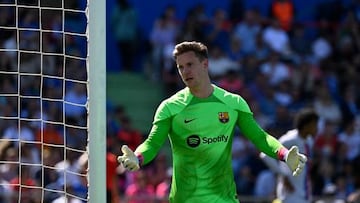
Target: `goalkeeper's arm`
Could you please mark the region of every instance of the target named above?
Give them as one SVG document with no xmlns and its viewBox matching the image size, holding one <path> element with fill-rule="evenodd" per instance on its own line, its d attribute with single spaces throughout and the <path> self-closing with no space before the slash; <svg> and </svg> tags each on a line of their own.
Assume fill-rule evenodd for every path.
<svg viewBox="0 0 360 203">
<path fill-rule="evenodd" d="M 263 152 L 267 155 L 273 158 L 276 158 L 280 160 L 285 161 L 291 170 L 293 175 L 297 175 L 301 172 L 304 167 L 306 160 L 306 156 L 298 152 L 298 148 L 296 146 L 292 146 L 289 150 L 285 147 L 276 139 L 272 136 L 265 132 L 257 123 L 254 118 L 252 114 L 239 111 L 239 117 L 238 121 L 238 125 L 243 133 L 259 150 Z"/>
<path fill-rule="evenodd" d="M 155 157 L 165 141 L 167 137 L 171 124 L 169 119 L 165 119 L 155 123 L 152 127 L 148 137 L 143 143 L 139 145 L 135 151 L 133 151 L 125 145 L 122 148 L 123 155 L 118 157 L 118 160 L 127 170 L 134 171 L 139 169 L 141 165 L 145 165 L 155 158 Z"/>
</svg>

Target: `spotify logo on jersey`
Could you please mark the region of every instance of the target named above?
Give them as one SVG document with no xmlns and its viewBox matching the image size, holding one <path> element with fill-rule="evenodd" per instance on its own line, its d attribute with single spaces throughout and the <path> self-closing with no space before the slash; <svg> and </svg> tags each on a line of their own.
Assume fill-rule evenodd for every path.
<svg viewBox="0 0 360 203">
<path fill-rule="evenodd" d="M 187 142 L 188 146 L 193 147 L 193 148 L 199 146 L 200 142 L 200 137 L 197 135 L 192 135 L 187 138 Z"/>
</svg>

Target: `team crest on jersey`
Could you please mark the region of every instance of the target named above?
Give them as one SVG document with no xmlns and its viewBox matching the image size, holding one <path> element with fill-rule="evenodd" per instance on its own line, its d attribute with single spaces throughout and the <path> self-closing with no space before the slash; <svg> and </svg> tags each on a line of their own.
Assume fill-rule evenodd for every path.
<svg viewBox="0 0 360 203">
<path fill-rule="evenodd" d="M 218 115 L 219 121 L 223 123 L 227 123 L 229 120 L 229 116 L 228 112 L 219 112 Z"/>
</svg>

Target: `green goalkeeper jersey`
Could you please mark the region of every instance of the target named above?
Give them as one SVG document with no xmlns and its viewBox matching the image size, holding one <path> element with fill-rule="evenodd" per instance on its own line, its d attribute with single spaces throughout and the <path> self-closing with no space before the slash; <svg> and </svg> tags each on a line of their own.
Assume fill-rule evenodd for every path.
<svg viewBox="0 0 360 203">
<path fill-rule="evenodd" d="M 142 156 L 142 164 L 146 164 L 154 158 L 162 146 L 166 138 L 169 137 L 172 149 L 173 167 L 173 174 L 170 194 L 169 198 L 171 203 L 199 203 L 203 202 L 210 203 L 225 203 L 238 202 L 236 195 L 236 188 L 233 176 L 231 157 L 231 150 L 235 126 L 239 126 L 242 133 L 255 144 L 257 148 L 273 158 L 277 158 L 277 152 L 282 146 L 276 139 L 269 135 L 259 127 L 255 121 L 247 103 L 238 95 L 230 93 L 214 85 L 214 90 L 212 95 L 207 98 L 198 98 L 193 96 L 187 87 L 173 96 L 162 102 L 156 111 L 151 131 L 147 139 L 136 149 L 136 153 Z"/>
</svg>

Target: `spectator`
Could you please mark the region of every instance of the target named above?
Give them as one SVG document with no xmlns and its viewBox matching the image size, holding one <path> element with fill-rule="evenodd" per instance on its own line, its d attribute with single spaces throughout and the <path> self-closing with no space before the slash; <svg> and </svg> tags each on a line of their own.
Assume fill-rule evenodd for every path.
<svg viewBox="0 0 360 203">
<path fill-rule="evenodd" d="M 294 116 L 292 114 L 291 116 L 287 107 L 282 105 L 277 105 L 275 110 L 275 114 L 274 121 L 267 127 L 270 129 L 271 129 L 273 134 L 278 135 L 283 135 L 287 131 L 292 128 L 293 124 L 292 119 L 290 119 Z"/>
<path fill-rule="evenodd" d="M 121 128 L 117 133 L 117 138 L 120 143 L 122 143 L 127 144 L 130 148 L 131 149 L 136 149 L 136 146 L 142 142 L 143 140 L 143 138 L 140 132 L 132 126 L 132 123 L 130 118 L 126 116 L 121 119 Z"/>
<path fill-rule="evenodd" d="M 18 165 L 16 164 L 19 160 L 19 149 L 12 146 L 11 146 L 5 150 L 4 153 L 3 157 L 1 160 L 8 162 L 8 163 L 0 165 L 0 176 L 4 178 L 4 180 L 8 182 L 18 176 L 19 170 Z"/>
<path fill-rule="evenodd" d="M 355 129 L 356 121 L 354 117 L 349 118 L 351 119 L 345 121 L 344 128 L 339 134 L 338 136 L 339 142 L 345 146 L 347 160 L 351 161 L 355 159 L 356 157 L 360 155 L 360 133 Z"/>
<path fill-rule="evenodd" d="M 120 196 L 118 188 L 118 176 L 117 171 L 118 163 L 116 159 L 116 156 L 110 151 L 108 151 L 106 155 L 106 181 L 107 199 L 107 203 L 116 203 L 120 201 Z"/>
<path fill-rule="evenodd" d="M 75 151 L 71 150 L 66 150 L 66 159 L 56 163 L 54 167 L 55 167 L 59 175 L 59 181 L 61 185 L 63 185 L 68 186 L 72 188 L 76 188 L 77 186 L 81 185 L 81 180 L 80 176 L 75 174 L 79 174 L 83 166 L 81 162 L 79 153 Z"/>
<path fill-rule="evenodd" d="M 276 193 L 276 177 L 274 173 L 270 170 L 266 169 L 266 170 L 261 171 L 259 175 L 256 178 L 255 186 L 254 190 L 254 194 L 256 197 L 260 197 L 268 199 L 274 199 L 274 197 Z"/>
<path fill-rule="evenodd" d="M 283 81 L 291 78 L 291 72 L 289 67 L 284 63 L 280 60 L 281 55 L 280 54 L 276 52 L 272 52 L 268 61 L 265 62 L 260 65 L 260 71 L 264 74 L 266 75 L 270 85 L 275 86 L 279 84 Z"/>
<path fill-rule="evenodd" d="M 195 6 L 189 9 L 187 13 L 183 22 L 182 27 L 179 31 L 179 35 L 177 37 L 177 41 L 188 40 L 188 41 L 205 39 L 205 34 L 203 28 L 208 22 L 208 17 L 206 13 L 205 12 L 205 5 L 200 3 Z"/>
<path fill-rule="evenodd" d="M 356 203 L 360 201 L 360 190 L 358 190 L 352 193 L 348 196 L 347 201 L 350 203 Z"/>
<path fill-rule="evenodd" d="M 241 49 L 242 49 L 242 47 L 241 43 L 239 39 L 233 37 L 232 39 L 231 37 L 230 47 L 228 51 L 227 50 L 227 54 L 230 58 L 232 60 L 240 64 L 243 59 L 245 55 Z"/>
<path fill-rule="evenodd" d="M 11 198 L 13 194 L 12 193 L 11 187 L 9 186 L 9 182 L 4 179 L 2 174 L 1 173 L 0 171 L 0 202 L 11 202 Z"/>
<path fill-rule="evenodd" d="M 331 43 L 330 37 L 329 34 L 331 33 L 324 33 L 327 31 L 322 31 L 324 32 L 320 32 L 320 33 L 314 41 L 312 42 L 311 47 L 311 52 L 313 56 L 315 61 L 318 63 L 325 59 L 329 57 L 333 54 L 333 47 Z"/>
<path fill-rule="evenodd" d="M 167 203 L 169 202 L 168 199 L 170 191 L 171 186 L 172 172 L 172 167 L 169 167 L 166 171 L 166 175 L 165 179 L 156 186 L 156 198 L 157 198 L 159 203 Z"/>
<path fill-rule="evenodd" d="M 304 57 L 308 57 L 310 54 L 311 46 L 310 48 L 311 42 L 308 36 L 306 36 L 306 29 L 304 25 L 300 23 L 296 23 L 290 31 L 290 42 L 291 50 L 293 50 L 295 55 L 297 55 L 302 58 Z"/>
<path fill-rule="evenodd" d="M 176 38 L 178 34 L 178 28 L 177 30 L 178 23 L 176 19 L 176 7 L 172 6 L 168 6 L 165 10 L 163 14 L 154 22 L 149 38 L 152 47 L 151 56 L 152 65 L 153 69 L 152 74 L 152 79 L 157 80 L 162 77 L 162 72 L 164 68 L 166 62 L 171 58 L 171 53 L 169 56 L 167 49 L 175 44 Z"/>
<path fill-rule="evenodd" d="M 231 60 L 229 56 L 225 54 L 225 52 L 221 47 L 215 46 L 211 51 L 209 54 L 209 73 L 211 77 L 214 81 L 217 81 L 225 75 L 227 71 L 232 70 L 237 71 L 235 72 L 239 71 L 240 67 L 239 66 L 235 61 Z"/>
<path fill-rule="evenodd" d="M 127 0 L 117 0 L 117 4 L 113 7 L 111 19 L 112 27 L 114 35 L 118 46 L 118 50 L 120 51 L 120 56 L 122 64 L 121 65 L 120 70 L 125 70 L 129 71 L 134 69 L 134 58 L 136 54 L 138 39 L 139 41 L 138 24 L 138 13 Z"/>
<path fill-rule="evenodd" d="M 137 171 L 134 175 L 134 182 L 130 184 L 127 188 L 125 192 L 128 203 L 153 203 L 155 199 L 155 192 L 153 186 L 148 183 L 148 177 L 147 177 L 145 172 L 140 170 L 141 171 Z"/>
<path fill-rule="evenodd" d="M 241 51 L 246 54 L 252 54 L 255 52 L 256 42 L 257 35 L 261 32 L 261 26 L 259 20 L 259 14 L 256 10 L 252 9 L 250 9 L 245 11 L 244 15 L 244 19 L 243 21 L 239 21 L 235 26 L 232 33 L 232 37 L 240 41 L 241 47 Z"/>
<path fill-rule="evenodd" d="M 47 148 L 49 144 L 54 145 L 60 145 L 64 144 L 64 138 L 59 129 L 57 129 L 55 125 L 47 123 L 43 124 L 43 129 L 37 129 L 36 134 L 36 138 L 35 139 L 37 142 L 47 144 L 45 145 L 39 145 L 37 146 L 41 151 L 41 147 Z"/>
<path fill-rule="evenodd" d="M 320 161 L 324 159 L 330 159 L 334 157 L 335 156 L 338 149 L 338 142 L 337 133 L 336 135 L 338 125 L 335 123 L 329 120 L 325 120 L 324 124 L 323 129 L 319 129 L 319 133 L 315 138 L 315 147 L 314 152 L 319 159 L 319 161 Z"/>
<path fill-rule="evenodd" d="M 0 156 L 5 149 L 11 145 L 14 144 L 17 149 L 19 146 L 19 142 L 15 142 L 16 140 L 29 141 L 33 141 L 35 140 L 35 136 L 34 132 L 30 127 L 28 122 L 26 121 L 22 121 L 19 127 L 19 124 L 15 121 L 17 120 L 8 120 L 8 124 L 6 130 L 5 128 L 2 138 L 3 139 L 5 140 L 0 143 Z"/>
<path fill-rule="evenodd" d="M 271 11 L 272 17 L 276 18 L 279 21 L 281 28 L 288 32 L 292 27 L 295 16 L 295 8 L 294 4 L 292 0 L 273 0 L 271 4 Z"/>
<path fill-rule="evenodd" d="M 314 88 L 316 88 L 315 97 L 313 103 L 314 107 L 316 111 L 319 115 L 322 121 L 323 120 L 327 120 L 331 122 L 339 124 L 342 118 L 342 116 L 340 108 L 336 102 L 335 102 L 331 96 L 328 87 L 324 85 L 326 84 L 320 83 L 319 85 Z"/>
<path fill-rule="evenodd" d="M 251 106 L 253 113 L 255 119 L 263 129 L 269 129 L 270 126 L 273 121 L 272 120 L 269 116 L 265 115 L 263 111 L 262 112 L 259 105 L 259 101 L 255 100 L 253 100 L 250 106 Z"/>
<path fill-rule="evenodd" d="M 227 71 L 224 76 L 219 79 L 218 84 L 221 87 L 233 93 L 240 94 L 242 91 L 244 87 L 244 83 L 241 75 L 235 70 L 230 69 L 230 70 Z"/>
<path fill-rule="evenodd" d="M 50 148 L 46 148 L 43 152 L 43 165 L 46 166 L 42 170 L 38 170 L 35 175 L 37 182 L 38 185 L 43 185 L 47 190 L 44 191 L 44 196 L 43 198 L 45 203 L 49 203 L 60 197 L 60 194 L 54 191 L 64 190 L 64 186 L 62 184 L 59 180 L 59 175 L 55 169 L 53 169 L 56 163 L 57 163 L 61 160 L 63 155 L 61 153 L 59 149 L 60 148 L 52 147 L 48 147 Z"/>
<path fill-rule="evenodd" d="M 232 29 L 231 24 L 228 20 L 227 12 L 224 9 L 220 8 L 216 8 L 213 13 L 212 17 L 204 28 L 205 37 L 204 41 L 211 47 L 219 47 L 224 52 L 229 49 L 231 29 Z"/>
<path fill-rule="evenodd" d="M 257 58 L 259 62 L 265 62 L 263 61 L 267 60 L 271 53 L 271 48 L 264 40 L 262 36 L 263 32 L 259 32 L 256 37 L 255 48 L 254 54 L 256 58 Z M 251 57 L 251 56 L 252 55 L 248 56 Z"/>
<path fill-rule="evenodd" d="M 146 168 L 146 171 L 148 179 L 148 183 L 150 184 L 156 189 L 157 186 L 167 178 L 167 172 L 168 168 L 167 155 L 164 153 L 159 153 L 156 157 L 154 161 Z"/>
<path fill-rule="evenodd" d="M 29 203 L 40 202 L 41 195 L 34 188 L 30 188 L 36 186 L 36 182 L 34 178 L 34 177 L 31 176 L 31 167 L 26 165 L 24 166 L 20 166 L 21 168 L 20 172 L 17 177 L 16 177 L 9 181 L 12 186 L 12 193 L 14 193 L 13 197 L 11 202 L 14 203 L 19 201 L 23 203 Z M 20 184 L 24 186 L 28 186 L 28 188 L 24 187 L 20 189 Z"/>
<path fill-rule="evenodd" d="M 313 169 L 315 173 L 315 178 L 311 180 L 313 180 L 313 187 L 312 185 L 313 190 L 313 194 L 316 196 L 320 196 L 328 194 L 329 190 L 326 189 L 330 189 L 334 190 L 331 192 L 335 192 L 335 188 L 330 188 L 334 186 L 335 171 L 334 164 L 328 159 L 321 159 L 314 163 L 315 164 Z M 315 148 L 316 150 L 316 146 L 315 144 Z"/>
<path fill-rule="evenodd" d="M 263 30 L 262 35 L 264 41 L 272 50 L 273 51 L 280 53 L 282 55 L 287 55 L 291 52 L 290 41 L 289 36 L 287 32 L 281 28 L 280 23 L 277 19 L 271 19 L 269 25 Z"/>
<path fill-rule="evenodd" d="M 243 167 L 245 167 L 250 151 L 251 145 L 243 136 L 240 136 L 239 132 L 237 132 L 233 139 L 232 148 L 232 166 L 235 178 L 234 176 L 234 178 L 238 180 L 240 178 L 239 175 L 239 171 L 241 171 Z"/>
<path fill-rule="evenodd" d="M 84 203 L 81 200 L 74 197 L 68 196 L 64 194 L 62 195 L 51 202 L 52 203 L 61 203 L 65 202 L 70 203 Z M 68 187 L 67 191 L 70 192 L 72 192 L 70 187 L 69 189 Z"/>
<path fill-rule="evenodd" d="M 69 103 L 65 103 L 65 113 L 67 118 L 71 118 L 77 121 L 79 125 L 84 125 L 85 119 L 86 110 L 85 105 L 87 101 L 87 90 L 85 85 L 80 83 L 74 83 L 73 85 L 69 87 L 65 94 L 65 101 Z"/>
<path fill-rule="evenodd" d="M 242 61 L 242 66 L 240 72 L 243 76 L 244 82 L 244 84 L 247 84 L 252 83 L 255 79 L 259 72 L 259 66 L 260 60 L 254 55 L 248 55 L 250 56 L 246 56 Z M 246 85 L 248 86 L 250 85 Z"/>
<path fill-rule="evenodd" d="M 347 85 L 346 85 L 341 93 L 340 92 L 341 97 L 339 106 L 341 110 L 342 117 L 344 118 L 348 118 L 357 117 L 359 114 L 360 116 L 360 108 L 359 104 L 360 100 L 360 95 L 356 93 L 356 89 L 355 84 L 351 83 Z"/>
<path fill-rule="evenodd" d="M 293 102 L 292 94 L 293 90 L 292 86 L 291 85 L 291 81 L 289 80 L 283 80 L 277 85 L 276 90 L 274 94 L 274 98 L 276 102 L 285 107 L 286 107 L 290 106 Z"/>
</svg>

